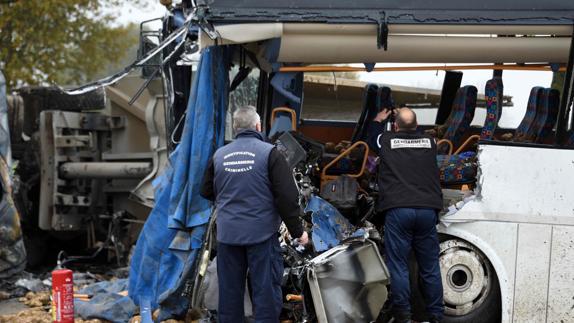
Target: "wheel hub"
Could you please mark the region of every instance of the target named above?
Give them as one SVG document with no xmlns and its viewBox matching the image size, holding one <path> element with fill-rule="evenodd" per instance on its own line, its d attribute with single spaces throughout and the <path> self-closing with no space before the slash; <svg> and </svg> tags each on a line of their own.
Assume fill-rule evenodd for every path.
<svg viewBox="0 0 574 323">
<path fill-rule="evenodd" d="M 444 292 L 444 299 L 446 306 L 445 311 L 447 314 L 460 315 L 464 315 L 481 305 L 488 293 L 490 284 L 489 277 L 489 272 L 484 268 L 487 268 L 484 257 L 472 246 L 462 241 L 454 240 L 449 240 L 441 243 L 440 263 L 442 280 Z"/>
</svg>

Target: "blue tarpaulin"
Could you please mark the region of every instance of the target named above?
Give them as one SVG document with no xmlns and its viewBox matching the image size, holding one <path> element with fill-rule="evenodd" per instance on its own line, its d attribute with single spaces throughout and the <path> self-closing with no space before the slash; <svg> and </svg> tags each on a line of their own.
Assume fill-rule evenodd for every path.
<svg viewBox="0 0 574 323">
<path fill-rule="evenodd" d="M 229 81 L 228 76 L 232 47 L 217 46 L 206 49 L 202 54 L 192 87 L 182 138 L 180 143 L 170 157 L 170 166 L 154 183 L 156 188 L 155 205 L 140 234 L 130 266 L 129 285 L 129 295 L 137 306 L 150 302 L 152 311 L 159 307 L 161 311 L 160 319 L 164 319 L 185 313 L 189 301 L 181 295 L 186 279 L 193 274 L 195 258 L 202 243 L 211 212 L 210 202 L 199 196 L 200 184 L 208 162 L 215 150 L 223 144 Z"/>
<path fill-rule="evenodd" d="M 129 321 L 134 314 L 136 307 L 132 300 L 128 297 L 117 294 L 127 288 L 127 279 L 122 279 L 114 281 L 104 281 L 93 284 L 79 291 L 80 294 L 85 294 L 93 297 L 88 301 L 83 301 L 76 299 L 74 303 L 75 313 L 86 320 L 95 318 L 102 319 L 115 323 L 121 323 Z"/>
</svg>

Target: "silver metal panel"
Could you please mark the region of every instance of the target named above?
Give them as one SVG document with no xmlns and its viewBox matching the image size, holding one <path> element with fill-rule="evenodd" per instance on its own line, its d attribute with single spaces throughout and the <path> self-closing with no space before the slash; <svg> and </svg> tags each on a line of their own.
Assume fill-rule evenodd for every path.
<svg viewBox="0 0 574 323">
<path fill-rule="evenodd" d="M 389 275 L 385 265 L 374 242 L 367 240 L 363 242 L 355 242 L 335 247 L 310 261 L 310 267 L 307 277 L 310 287 L 314 305 L 319 322 L 323 323 L 332 322 L 370 322 L 376 318 L 387 298 L 387 290 L 386 286 L 389 282 Z"/>
</svg>

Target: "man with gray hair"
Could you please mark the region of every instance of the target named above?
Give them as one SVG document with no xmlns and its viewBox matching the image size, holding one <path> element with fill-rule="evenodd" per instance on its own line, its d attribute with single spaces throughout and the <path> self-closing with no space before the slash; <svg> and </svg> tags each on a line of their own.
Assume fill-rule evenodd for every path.
<svg viewBox="0 0 574 323">
<path fill-rule="evenodd" d="M 395 322 L 405 323 L 411 321 L 409 274 L 409 255 L 413 249 L 419 268 L 427 312 L 431 315 L 430 322 L 439 322 L 443 316 L 443 292 L 439 261 L 439 244 L 436 226 L 438 222 L 438 213 L 442 208 L 442 194 L 436 157 L 436 144 L 434 139 L 424 134 L 417 133 L 417 121 L 415 112 L 408 108 L 401 108 L 396 111 L 394 131 L 385 132 L 384 121 L 391 115 L 391 110 L 385 109 L 376 116 L 369 129 L 370 147 L 379 152 L 380 162 L 378 179 L 379 191 L 378 212 L 384 215 L 384 241 L 387 264 L 390 273 L 391 291 L 391 301 Z"/>
<path fill-rule="evenodd" d="M 217 266 L 219 286 L 218 322 L 223 323 L 243 322 L 244 312 L 244 298 L 246 275 L 249 270 L 254 312 L 255 322 L 277 323 L 282 309 L 282 296 L 281 283 L 283 272 L 283 261 L 278 239 L 278 232 L 281 221 L 285 223 L 292 237 L 298 239 L 301 244 L 308 243 L 308 236 L 302 226 L 299 216 L 298 193 L 292 174 L 283 155 L 272 145 L 265 142 L 262 135 L 260 118 L 253 106 L 237 108 L 233 115 L 233 127 L 237 139 L 215 152 L 204 177 L 201 195 L 205 198 L 214 201 L 217 212 Z"/>
</svg>

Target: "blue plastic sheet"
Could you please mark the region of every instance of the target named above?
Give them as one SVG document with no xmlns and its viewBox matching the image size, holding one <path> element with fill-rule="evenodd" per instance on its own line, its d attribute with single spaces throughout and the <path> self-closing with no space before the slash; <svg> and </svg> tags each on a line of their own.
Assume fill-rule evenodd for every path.
<svg viewBox="0 0 574 323">
<path fill-rule="evenodd" d="M 192 88 L 181 142 L 170 157 L 170 167 L 155 181 L 156 193 L 156 203 L 141 232 L 130 264 L 129 295 L 137 306 L 150 302 L 152 310 L 161 309 L 160 320 L 180 315 L 186 312 L 189 300 L 181 296 L 186 280 L 193 275 L 195 259 L 202 244 L 207 222 L 211 214 L 211 203 L 199 196 L 200 184 L 209 159 L 217 148 L 223 145 L 225 120 L 229 82 L 228 74 L 232 47 L 217 46 L 208 48 L 202 54 Z"/>
<path fill-rule="evenodd" d="M 129 297 L 123 296 L 116 294 L 104 293 L 95 295 L 91 300 L 87 302 L 85 301 L 75 300 L 74 304 L 75 312 L 85 320 L 94 319 L 103 319 L 115 323 L 123 323 L 128 322 L 130 318 L 135 314 L 136 307 Z"/>
<path fill-rule="evenodd" d="M 108 293 L 118 293 L 126 290 L 128 285 L 128 279 L 119 279 L 114 281 L 103 281 L 89 285 L 84 288 L 77 293 L 82 294 L 93 296 L 97 294 Z"/>
<path fill-rule="evenodd" d="M 365 231 L 361 229 L 356 230 L 354 226 L 332 205 L 328 202 L 317 196 L 312 196 L 307 205 L 304 212 L 312 212 L 312 221 L 313 225 L 312 232 L 312 239 L 315 250 L 319 252 L 327 250 L 338 245 L 344 240 L 352 237 L 363 236 Z"/>
<path fill-rule="evenodd" d="M 117 294 L 127 288 L 127 278 L 114 281 L 104 281 L 90 285 L 78 292 L 81 294 L 86 294 L 93 297 L 88 301 L 81 301 L 76 299 L 74 303 L 75 313 L 86 320 L 95 318 L 107 320 L 114 323 L 121 323 L 129 321 L 135 312 L 136 307 L 130 297 Z"/>
</svg>

